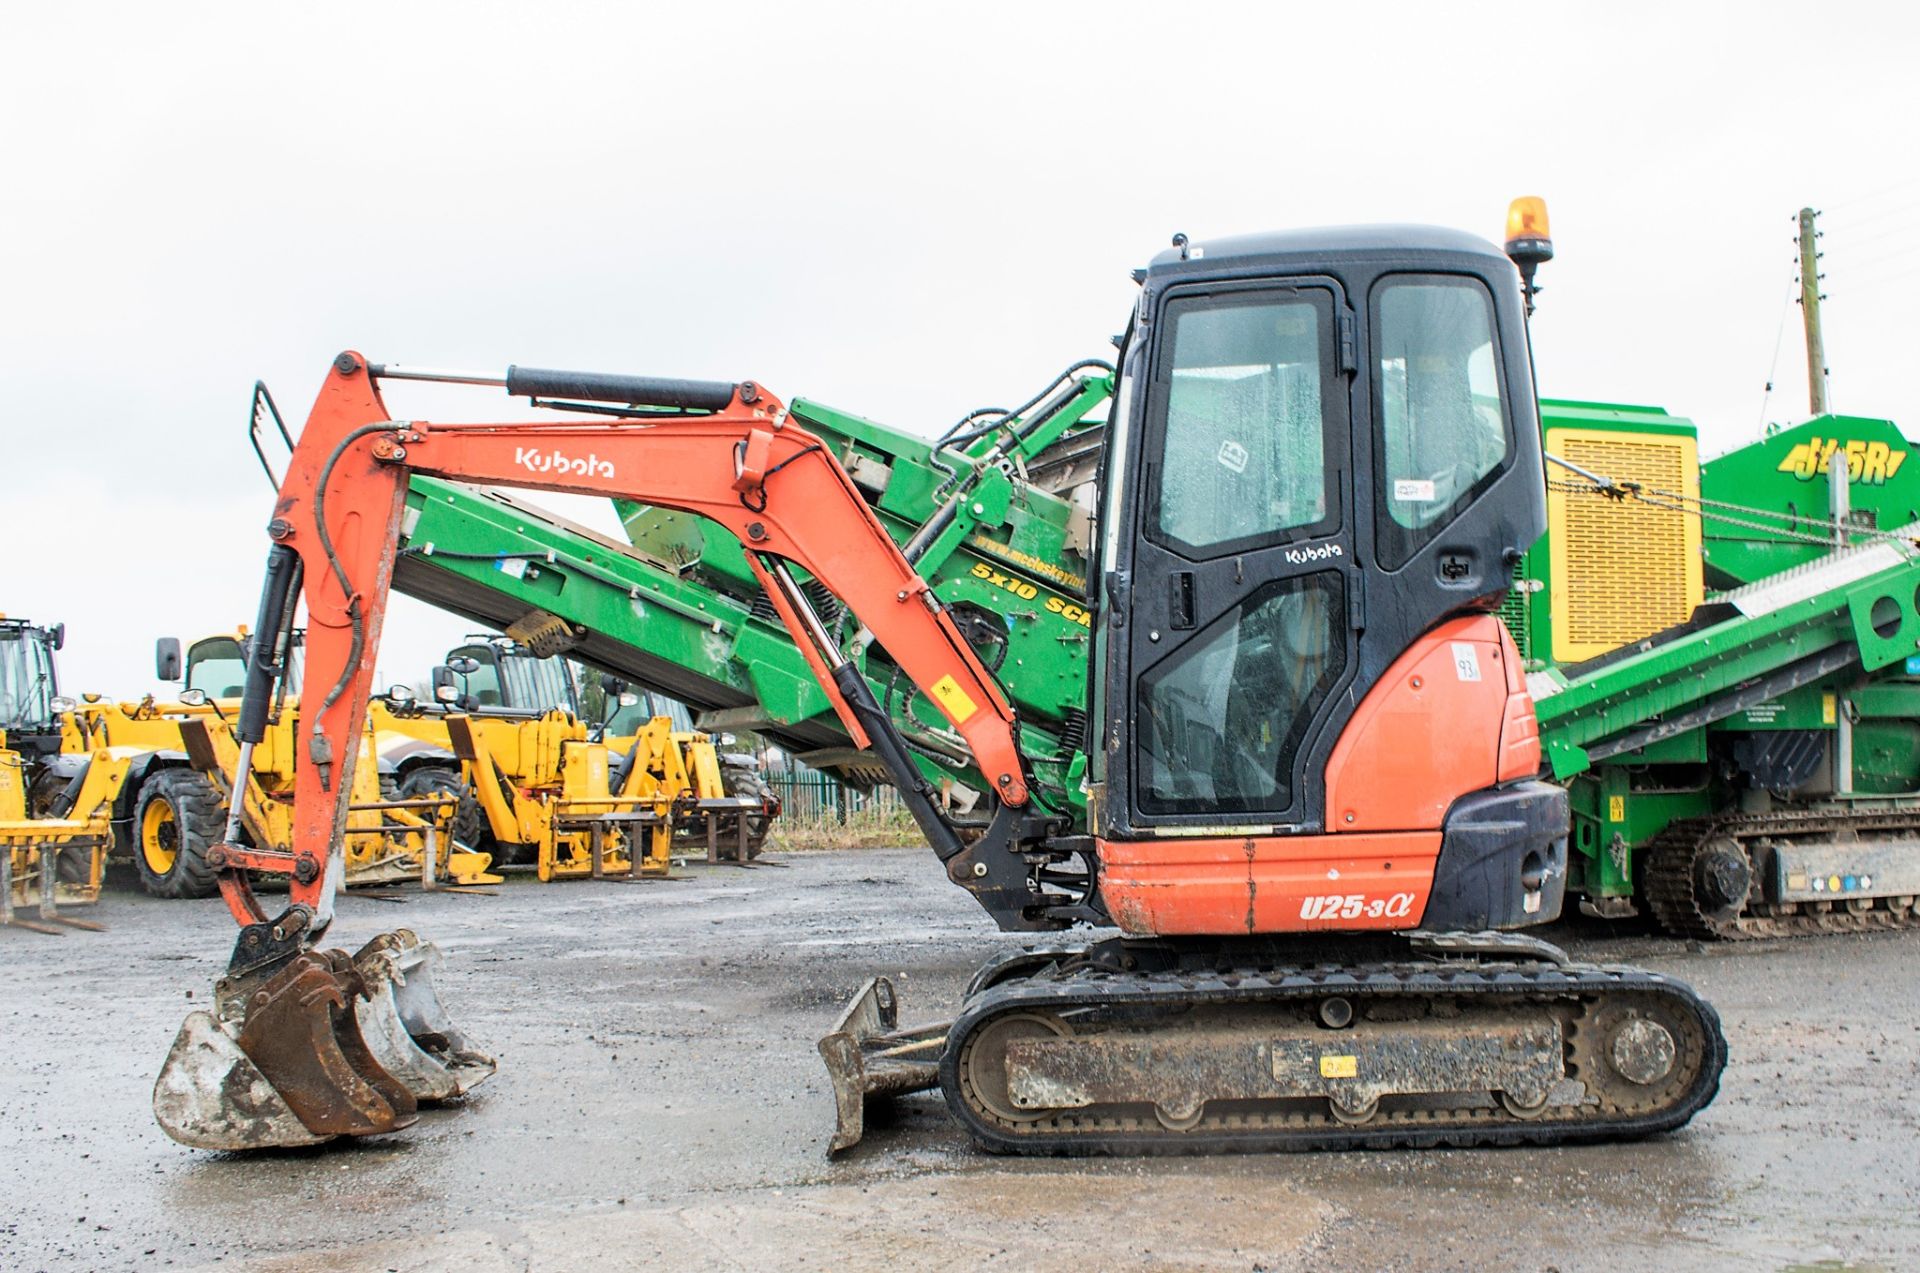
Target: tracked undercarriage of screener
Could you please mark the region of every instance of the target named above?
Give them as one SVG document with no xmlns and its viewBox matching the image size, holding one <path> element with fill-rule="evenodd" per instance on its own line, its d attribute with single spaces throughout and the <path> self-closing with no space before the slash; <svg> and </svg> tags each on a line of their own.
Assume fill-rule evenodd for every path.
<svg viewBox="0 0 1920 1273">
<path fill-rule="evenodd" d="M 858 1139 L 867 1098 L 937 1085 L 979 1144 L 998 1151 L 1067 1153 L 1562 1141 L 1645 1134 L 1681 1125 L 1713 1097 L 1726 1052 L 1713 1011 L 1682 984 L 1634 969 L 1588 967 L 1510 931 L 1556 917 L 1566 884 L 1567 797 L 1543 782 L 1535 721 L 1514 646 L 1490 609 L 1545 516 L 1539 440 L 1516 274 L 1488 244 L 1447 231 L 1327 230 L 1187 246 L 1152 263 L 1124 344 L 1101 510 L 1087 826 L 1036 795 L 1012 709 L 982 661 L 808 422 L 758 385 L 513 369 L 501 377 L 372 365 L 352 352 L 335 359 L 281 485 L 239 736 L 264 722 L 295 607 L 309 608 L 294 844 L 281 855 L 222 845 L 222 890 L 243 930 L 213 1013 L 190 1017 L 155 1091 L 163 1127 L 185 1143 L 236 1149 L 396 1130 L 491 1067 L 438 1010 L 415 938 L 379 937 L 355 956 L 315 948 L 332 926 L 342 820 L 411 474 L 627 499 L 704 516 L 733 534 L 852 736 L 888 769 L 945 872 L 1008 931 L 1117 928 L 1121 936 L 1079 948 L 1022 952 L 983 969 L 952 1023 L 902 1030 L 890 985 L 876 980 L 822 1044 L 839 1102 L 838 1148 Z M 869 677 L 917 685 L 990 781 L 971 818 L 954 818 L 915 768 Z M 440 424 L 395 418 L 381 384 L 411 379 L 494 385 L 570 414 L 508 424 Z M 247 870 L 288 876 L 289 906 L 270 918 L 247 887 Z M 821 622 L 802 580 L 830 591 L 865 626 L 848 634 Z"/>
</svg>

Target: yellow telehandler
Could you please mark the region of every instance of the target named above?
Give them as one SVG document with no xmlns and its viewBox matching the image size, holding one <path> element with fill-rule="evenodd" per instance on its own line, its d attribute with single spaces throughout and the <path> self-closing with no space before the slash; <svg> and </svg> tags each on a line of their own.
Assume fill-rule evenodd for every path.
<svg viewBox="0 0 1920 1273">
<path fill-rule="evenodd" d="M 589 738 L 589 730 L 568 707 L 509 706 L 439 687 L 433 702 L 419 702 L 409 687 L 393 686 L 372 701 L 361 762 L 354 767 L 354 803 L 366 832 L 349 840 L 348 883 L 419 874 L 417 846 L 375 840 L 384 818 L 408 819 L 406 806 L 451 804 L 439 874 L 461 884 L 501 882 L 488 869 L 495 854 L 503 861 L 525 859 L 543 881 L 574 876 L 664 875 L 670 870 L 673 817 L 691 800 L 692 784 L 671 739 L 672 723 L 664 718 L 649 722 L 624 742 L 618 765 L 608 744 Z M 197 639 L 182 653 L 178 640 L 163 638 L 156 647 L 157 670 L 162 680 L 184 680 L 184 697 L 233 703 L 250 655 L 249 633 L 242 628 Z M 252 770 L 274 792 L 291 779 L 292 712 L 278 712 L 252 755 Z M 298 692 L 302 644 L 296 629 L 284 654 L 290 695 Z M 238 747 L 224 730 L 217 769 L 205 775 L 212 784 L 238 764 Z M 155 837 L 141 821 L 140 855 L 148 856 Z"/>
<path fill-rule="evenodd" d="M 110 811 L 112 794 L 124 780 L 128 759 L 100 748 L 61 764 L 60 715 L 72 703 L 59 695 L 53 654 L 64 644 L 65 625 L 41 626 L 0 615 L 0 924 L 56 933 L 59 925 L 95 929 L 99 925 L 60 914 L 59 905 L 97 902 L 111 838 Z M 38 918 L 24 918 L 19 911 L 34 911 Z"/>
</svg>

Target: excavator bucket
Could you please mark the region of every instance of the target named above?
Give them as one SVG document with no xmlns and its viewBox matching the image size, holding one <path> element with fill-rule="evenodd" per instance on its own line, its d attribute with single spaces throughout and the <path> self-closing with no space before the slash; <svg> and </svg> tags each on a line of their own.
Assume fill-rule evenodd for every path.
<svg viewBox="0 0 1920 1273">
<path fill-rule="evenodd" d="M 463 1094 L 497 1071 L 495 1059 L 477 1049 L 451 1021 L 438 996 L 432 978 L 432 966 L 440 957 L 440 950 L 404 928 L 374 938 L 352 960 L 369 992 L 357 1005 L 362 1031 L 378 1050 L 388 1069 L 405 1080 L 417 1099 L 443 1101 Z"/>
<path fill-rule="evenodd" d="M 409 1083 L 382 1064 L 392 1040 L 376 1029 L 377 1048 L 362 1031 L 360 1007 L 377 994 L 390 994 L 387 981 L 370 978 L 342 951 L 309 952 L 299 955 L 256 985 L 242 988 L 226 980 L 216 990 L 216 1011 L 191 1013 L 178 1034 L 154 1088 L 154 1109 L 162 1129 L 179 1142 L 202 1149 L 239 1150 L 310 1145 L 339 1136 L 365 1136 L 397 1130 L 417 1121 L 418 1098 Z"/>
<path fill-rule="evenodd" d="M 951 1022 L 898 1029 L 898 1004 L 891 981 L 882 977 L 870 978 L 852 1000 L 834 1028 L 817 1043 L 830 1075 L 836 1102 L 836 1129 L 830 1143 L 829 1152 L 839 1152 L 859 1142 L 864 1134 L 866 1105 L 871 1100 L 884 1100 L 937 1086 L 939 1063 Z"/>
<path fill-rule="evenodd" d="M 495 1064 L 452 1025 L 433 988 L 430 969 L 439 951 L 404 929 L 376 937 L 351 958 L 341 951 L 307 952 L 244 994 L 223 983 L 215 1012 L 193 1012 L 182 1026 L 154 1088 L 155 1116 L 170 1136 L 193 1147 L 228 1150 L 310 1145 L 339 1136 L 362 1136 L 397 1130 L 416 1122 L 418 1103 L 455 1098 L 494 1072 Z"/>
<path fill-rule="evenodd" d="M 236 1033 L 203 1010 L 189 1014 L 177 1035 L 156 1082 L 153 1101 L 157 1121 L 171 1138 L 190 1147 L 213 1150 L 232 1150 L 310 1145 L 331 1139 L 330 1135 L 310 1132 L 239 1045 Z"/>
</svg>

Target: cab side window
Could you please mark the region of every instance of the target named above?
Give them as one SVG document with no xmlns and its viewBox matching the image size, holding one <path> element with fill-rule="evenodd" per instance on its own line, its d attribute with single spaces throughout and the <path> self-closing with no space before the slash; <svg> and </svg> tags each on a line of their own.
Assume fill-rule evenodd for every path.
<svg viewBox="0 0 1920 1273">
<path fill-rule="evenodd" d="M 1376 501 L 1376 555 L 1384 568 L 1397 569 L 1439 534 L 1468 505 L 1512 453 L 1509 414 L 1501 392 L 1501 370 L 1495 345 L 1491 297 L 1477 280 L 1439 276 L 1396 276 L 1386 280 L 1375 290 L 1373 330 L 1375 358 L 1374 411 L 1376 470 L 1380 484 Z"/>
</svg>

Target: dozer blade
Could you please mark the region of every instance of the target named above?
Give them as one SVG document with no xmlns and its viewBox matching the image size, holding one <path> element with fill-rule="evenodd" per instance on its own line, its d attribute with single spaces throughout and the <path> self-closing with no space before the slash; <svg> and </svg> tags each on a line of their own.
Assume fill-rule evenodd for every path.
<svg viewBox="0 0 1920 1273">
<path fill-rule="evenodd" d="M 377 938 L 361 951 L 362 957 L 377 949 L 390 953 L 394 975 L 389 982 L 395 1009 L 407 1035 L 415 1045 L 447 1070 L 456 1085 L 455 1095 L 465 1093 L 497 1071 L 495 1059 L 477 1049 L 451 1021 L 436 992 L 431 967 L 440 957 L 439 949 L 403 928 Z"/>
<path fill-rule="evenodd" d="M 898 1030 L 898 1003 L 890 980 L 880 977 L 869 979 L 852 1000 L 832 1031 L 817 1042 L 832 1082 L 836 1105 L 836 1128 L 828 1150 L 836 1153 L 860 1142 L 864 1132 L 866 1104 L 870 1098 L 885 1099 L 937 1086 L 940 1057 L 945 1045 L 949 1022 Z"/>
<path fill-rule="evenodd" d="M 238 1024 L 198 1012 L 188 1015 L 154 1086 L 155 1114 L 163 1129 L 177 1141 L 199 1148 L 235 1150 L 308 1145 L 342 1135 L 368 1135 L 397 1130 L 417 1120 L 417 1104 L 405 1086 L 380 1066 L 361 1035 L 352 1004 L 362 988 L 361 979 L 341 952 L 301 954 L 247 995 Z"/>
</svg>

